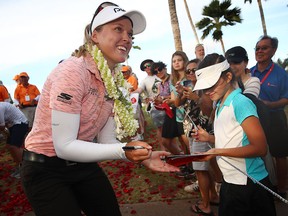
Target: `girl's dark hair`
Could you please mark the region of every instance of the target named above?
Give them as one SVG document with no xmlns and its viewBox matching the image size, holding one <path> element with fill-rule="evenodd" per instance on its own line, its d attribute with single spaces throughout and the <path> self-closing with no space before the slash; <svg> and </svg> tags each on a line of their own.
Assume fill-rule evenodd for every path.
<svg viewBox="0 0 288 216">
<path fill-rule="evenodd" d="M 215 64 L 220 63 L 224 61 L 225 61 L 225 57 L 222 55 L 220 55 L 216 53 L 214 53 L 210 54 L 206 55 L 206 56 L 201 62 L 199 65 L 198 69 L 201 69 Z"/>
<path fill-rule="evenodd" d="M 190 60 L 186 63 L 185 68 L 190 64 L 193 63 L 198 64 L 202 61 L 200 59 L 196 58 L 191 60 Z"/>
<path fill-rule="evenodd" d="M 226 60 L 224 56 L 216 53 L 212 53 L 207 55 L 206 56 L 200 63 L 198 67 L 198 70 L 215 64 L 220 63 Z M 230 71 L 232 75 L 231 83 L 234 83 L 236 80 L 235 74 L 231 72 L 231 69 L 230 66 L 227 70 L 223 71 L 222 72 L 221 77 L 225 77 L 225 75 Z"/>
<path fill-rule="evenodd" d="M 161 61 L 157 61 L 159 62 L 154 62 L 151 67 L 151 71 L 153 75 L 157 75 L 159 69 L 160 71 L 165 68 L 166 68 L 167 65 Z"/>
</svg>

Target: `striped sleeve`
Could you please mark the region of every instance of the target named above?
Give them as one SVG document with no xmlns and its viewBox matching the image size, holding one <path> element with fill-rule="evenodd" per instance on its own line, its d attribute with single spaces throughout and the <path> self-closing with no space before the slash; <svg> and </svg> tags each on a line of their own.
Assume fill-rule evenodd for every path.
<svg viewBox="0 0 288 216">
<path fill-rule="evenodd" d="M 245 89 L 243 93 L 248 93 L 254 95 L 258 98 L 259 97 L 260 89 L 260 80 L 256 77 L 251 77 L 244 83 L 244 87 Z"/>
</svg>

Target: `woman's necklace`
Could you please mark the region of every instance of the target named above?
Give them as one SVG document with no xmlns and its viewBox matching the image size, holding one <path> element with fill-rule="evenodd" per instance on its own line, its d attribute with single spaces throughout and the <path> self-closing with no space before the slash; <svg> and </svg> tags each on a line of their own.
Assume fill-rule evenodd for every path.
<svg viewBox="0 0 288 216">
<path fill-rule="evenodd" d="M 114 100 L 114 106 L 113 110 L 116 127 L 117 138 L 120 140 L 125 137 L 135 135 L 136 131 L 139 126 L 137 121 L 134 117 L 132 105 L 129 98 L 128 92 L 128 84 L 124 78 L 122 73 L 120 69 L 120 64 L 116 65 L 114 77 L 113 77 L 110 69 L 107 62 L 102 53 L 96 45 L 89 47 L 86 43 L 86 48 L 93 58 L 97 66 L 106 89 L 107 93 L 107 97 L 112 100 Z"/>
</svg>

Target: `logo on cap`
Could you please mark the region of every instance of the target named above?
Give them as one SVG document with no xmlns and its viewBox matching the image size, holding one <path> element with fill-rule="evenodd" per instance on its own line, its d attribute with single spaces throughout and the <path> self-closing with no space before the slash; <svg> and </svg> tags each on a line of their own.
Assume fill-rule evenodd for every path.
<svg viewBox="0 0 288 216">
<path fill-rule="evenodd" d="M 115 13 L 119 12 L 123 11 L 121 12 L 126 12 L 124 9 L 120 8 L 115 8 L 113 9 Z"/>
</svg>

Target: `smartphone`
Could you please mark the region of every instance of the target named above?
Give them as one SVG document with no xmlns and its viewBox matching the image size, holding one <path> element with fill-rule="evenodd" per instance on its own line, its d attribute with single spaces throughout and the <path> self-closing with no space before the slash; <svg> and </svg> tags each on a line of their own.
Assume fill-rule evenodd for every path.
<svg viewBox="0 0 288 216">
<path fill-rule="evenodd" d="M 183 82 L 183 86 L 188 87 L 193 87 L 192 81 L 190 80 L 186 80 L 184 81 Z"/>
</svg>

